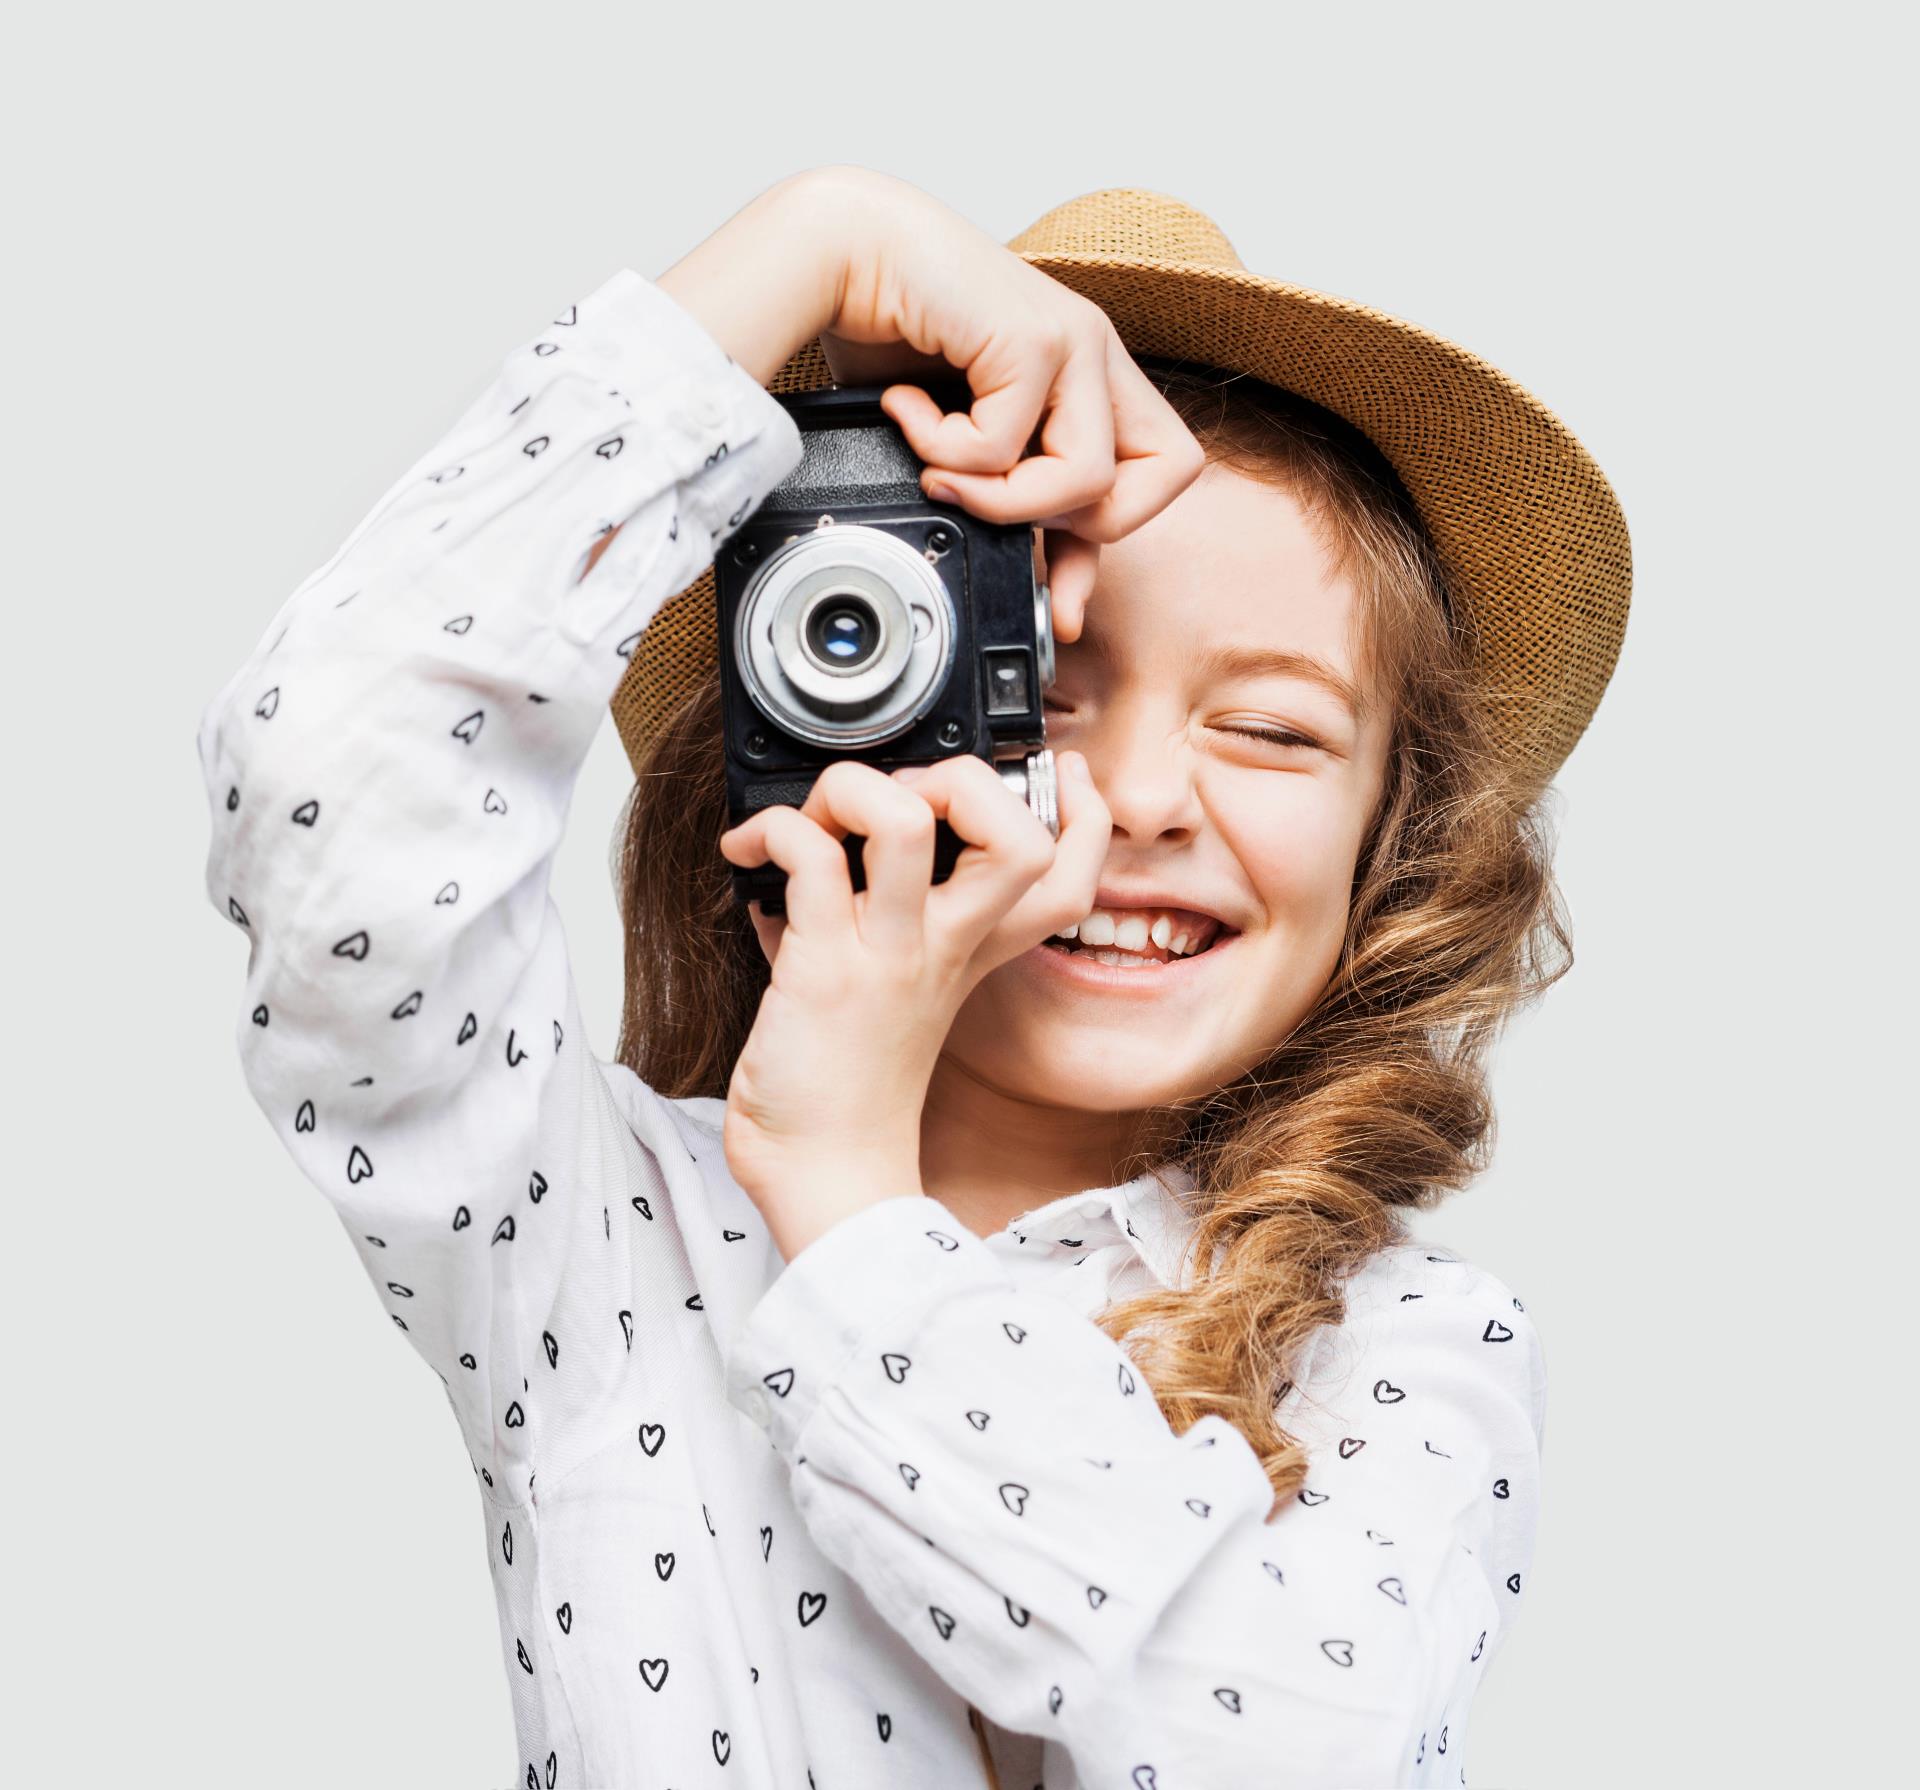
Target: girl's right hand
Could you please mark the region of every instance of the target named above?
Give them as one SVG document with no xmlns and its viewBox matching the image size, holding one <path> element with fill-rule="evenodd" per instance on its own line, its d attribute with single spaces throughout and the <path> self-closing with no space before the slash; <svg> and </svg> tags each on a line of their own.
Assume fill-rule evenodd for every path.
<svg viewBox="0 0 1920 1790">
<path fill-rule="evenodd" d="M 921 481 L 929 496 L 998 523 L 1030 521 L 1042 526 L 1055 632 L 1063 642 L 1078 638 L 1102 543 L 1119 539 L 1164 508 L 1204 470 L 1204 452 L 1177 414 L 1131 357 L 1102 309 L 1028 263 L 944 205 L 905 181 L 857 167 L 830 166 L 794 177 L 832 242 L 845 245 L 831 317 L 820 337 L 837 382 L 871 384 L 961 370 L 974 393 L 970 412 L 945 414 L 919 384 L 890 384 L 880 402 L 925 465 Z"/>
<path fill-rule="evenodd" d="M 1119 539 L 1165 507 L 1201 474 L 1204 453 L 1172 408 L 1129 355 L 1104 312 L 909 183 L 859 167 L 832 165 L 789 176 L 759 195 L 655 282 L 700 320 L 731 357 L 764 384 L 807 342 L 818 336 L 837 382 L 888 385 L 880 403 L 926 466 L 922 481 L 930 497 L 944 484 L 956 505 L 989 521 L 1039 523 L 1057 639 L 1077 640 L 1102 543 Z M 919 385 L 891 382 L 954 374 L 963 373 L 974 395 L 969 412 L 946 415 Z"/>
</svg>

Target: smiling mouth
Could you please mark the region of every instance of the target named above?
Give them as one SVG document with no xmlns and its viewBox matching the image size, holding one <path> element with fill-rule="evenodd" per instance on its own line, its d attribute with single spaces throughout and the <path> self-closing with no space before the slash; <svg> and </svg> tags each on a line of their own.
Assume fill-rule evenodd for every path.
<svg viewBox="0 0 1920 1790">
<path fill-rule="evenodd" d="M 1237 932 L 1223 927 L 1198 951 L 1177 955 L 1149 941 L 1142 950 L 1124 950 L 1109 946 L 1088 946 L 1077 940 L 1065 940 L 1055 937 L 1044 940 L 1041 948 L 1065 957 L 1120 970 L 1151 974 L 1197 961 L 1241 935 Z"/>
</svg>

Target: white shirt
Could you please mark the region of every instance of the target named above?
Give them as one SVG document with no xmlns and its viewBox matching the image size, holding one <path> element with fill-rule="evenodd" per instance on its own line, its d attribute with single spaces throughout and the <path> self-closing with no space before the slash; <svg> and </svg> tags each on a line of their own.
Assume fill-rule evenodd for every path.
<svg viewBox="0 0 1920 1790">
<path fill-rule="evenodd" d="M 1458 1783 L 1471 1695 L 1514 1618 L 1533 1548 L 1544 1379 L 1535 1329 L 1505 1286 L 1449 1252 L 1407 1241 L 1352 1279 L 1345 1323 L 1321 1332 L 1280 1413 L 1312 1452 L 1308 1488 L 1269 1526 L 1270 1484 L 1242 1435 L 1214 1416 L 1175 1436 L 1139 1376 L 1090 1314 L 1151 1283 L 1181 1284 L 1184 1176 L 1059 1197 L 982 1239 L 924 1194 L 894 1198 L 842 1221 L 785 1265 L 722 1153 L 719 1099 L 667 1099 L 589 1050 L 548 878 L 577 773 L 640 633 L 801 457 L 792 417 L 659 287 L 626 270 L 513 352 L 476 402 L 287 601 L 204 715 L 197 742 L 212 808 L 207 893 L 250 941 L 237 1041 L 247 1082 L 300 1169 L 337 1209 L 390 1318 L 442 1382 L 474 1463 L 526 1790 L 885 1790 L 984 1783 L 972 1703 L 1005 1790 Z M 617 522 L 624 527 L 583 582 L 587 553 Z"/>
</svg>

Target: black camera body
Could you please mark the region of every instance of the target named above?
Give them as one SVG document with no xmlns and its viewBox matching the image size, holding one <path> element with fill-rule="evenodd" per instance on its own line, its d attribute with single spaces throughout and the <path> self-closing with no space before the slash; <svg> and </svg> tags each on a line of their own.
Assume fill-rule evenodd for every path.
<svg viewBox="0 0 1920 1790">
<path fill-rule="evenodd" d="M 923 464 L 878 401 L 885 386 L 867 386 L 778 395 L 800 428 L 804 457 L 724 546 L 714 567 L 729 826 L 772 804 L 801 805 L 822 769 L 840 758 L 861 760 L 884 772 L 967 753 L 986 759 L 1057 836 L 1057 793 L 1052 755 L 1046 746 L 1041 700 L 1055 673 L 1050 596 L 1034 575 L 1032 524 L 994 524 L 927 498 L 919 483 Z M 786 871 L 773 863 L 731 871 L 735 895 L 782 916 Z M 937 824 L 933 881 L 945 881 L 966 844 L 942 818 Z M 965 412 L 973 400 L 965 383 L 922 382 L 944 410 Z M 864 889 L 860 836 L 845 839 L 853 888 Z"/>
</svg>

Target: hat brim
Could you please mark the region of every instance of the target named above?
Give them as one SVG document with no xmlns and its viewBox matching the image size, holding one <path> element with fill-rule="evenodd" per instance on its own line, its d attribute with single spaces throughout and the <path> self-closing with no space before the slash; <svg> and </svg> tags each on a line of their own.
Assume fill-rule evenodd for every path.
<svg viewBox="0 0 1920 1790">
<path fill-rule="evenodd" d="M 1446 573 L 1455 621 L 1467 630 L 1479 687 L 1495 738 L 1533 787 L 1544 787 L 1584 732 L 1618 660 L 1630 604 L 1631 544 L 1619 500 L 1592 457 L 1549 409 L 1499 369 L 1441 337 L 1370 307 L 1239 269 L 1084 253 L 1022 253 L 1023 259 L 1102 307 L 1129 352 L 1181 358 L 1252 375 L 1317 402 L 1360 429 L 1390 461 L 1426 524 Z M 655 617 L 611 706 L 634 763 L 688 680 L 713 668 L 712 576 L 710 571 Z M 768 384 L 775 393 L 817 389 L 834 383 L 818 340 L 806 344 Z"/>
</svg>

